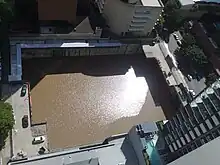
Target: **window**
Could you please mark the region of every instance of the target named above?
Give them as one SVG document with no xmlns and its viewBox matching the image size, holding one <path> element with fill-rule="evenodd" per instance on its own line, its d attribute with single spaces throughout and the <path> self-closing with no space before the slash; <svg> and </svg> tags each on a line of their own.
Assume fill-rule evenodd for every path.
<svg viewBox="0 0 220 165">
<path fill-rule="evenodd" d="M 209 115 L 209 114 L 205 107 L 203 103 L 197 103 L 198 106 L 200 111 L 204 118 L 205 120 Z"/>
<path fill-rule="evenodd" d="M 180 126 L 180 123 L 178 121 L 176 115 L 175 117 L 174 115 L 173 120 L 175 124 L 177 128 L 179 124 Z"/>
<path fill-rule="evenodd" d="M 207 109 L 212 116 L 214 113 L 214 109 L 215 109 L 213 105 L 209 99 L 205 96 L 202 96 L 202 99 Z"/>
<path fill-rule="evenodd" d="M 175 130 L 174 131 L 173 129 L 172 134 L 175 140 L 179 138 L 178 137 L 177 134 Z"/>
<path fill-rule="evenodd" d="M 190 123 L 188 122 L 184 122 L 185 125 L 187 130 L 190 131 L 191 130 L 190 125 Z"/>
<path fill-rule="evenodd" d="M 189 120 L 192 126 L 195 127 L 197 125 L 197 121 L 196 120 L 193 116 L 189 118 Z"/>
<path fill-rule="evenodd" d="M 181 151 L 179 151 L 178 154 L 179 157 L 183 156 L 185 154 Z"/>
<path fill-rule="evenodd" d="M 166 135 L 165 140 L 168 146 L 170 144 L 169 139 Z"/>
<path fill-rule="evenodd" d="M 181 112 L 182 115 L 184 119 L 185 122 L 188 118 L 189 117 L 185 110 L 183 109 Z"/>
<path fill-rule="evenodd" d="M 207 142 L 211 141 L 212 139 L 213 141 L 213 136 L 210 134 L 209 133 L 206 137 Z"/>
<path fill-rule="evenodd" d="M 187 112 L 189 115 L 189 120 L 192 126 L 194 127 L 197 123 L 197 121 L 195 119 L 194 111 L 189 107 L 191 106 L 187 106 L 186 108 Z"/>
<path fill-rule="evenodd" d="M 218 130 L 216 130 L 212 132 L 213 137 L 215 138 L 219 137 L 220 134 L 219 134 Z"/>
<path fill-rule="evenodd" d="M 187 147 L 188 152 L 191 152 L 192 150 L 191 146 L 190 145 L 188 146 Z"/>
<path fill-rule="evenodd" d="M 213 121 L 216 126 L 219 125 L 219 121 L 216 116 L 217 115 L 214 115 L 211 117 Z"/>
<path fill-rule="evenodd" d="M 208 94 L 209 97 L 211 101 L 214 105 L 218 112 L 220 109 L 220 102 L 216 95 L 213 93 L 212 94 Z"/>
<path fill-rule="evenodd" d="M 179 137 L 181 137 L 182 136 L 181 131 L 180 129 L 176 128 L 176 131 Z"/>
<path fill-rule="evenodd" d="M 169 133 L 168 136 L 171 142 L 175 141 L 174 140 L 173 138 Z"/>
<path fill-rule="evenodd" d="M 197 121 L 200 123 L 204 121 L 201 115 L 197 106 L 193 107 L 192 106 L 193 113 Z"/>
<path fill-rule="evenodd" d="M 177 116 L 176 120 L 177 119 L 179 124 L 181 125 L 184 121 L 184 120 L 181 114 L 179 113 L 178 112 L 176 116 Z"/>
<path fill-rule="evenodd" d="M 208 142 L 207 141 L 204 137 L 200 139 L 202 145 Z"/>
<path fill-rule="evenodd" d="M 197 147 L 195 143 L 192 143 L 191 146 L 192 150 L 195 150 Z"/>
<path fill-rule="evenodd" d="M 180 128 L 183 133 L 184 134 L 188 132 L 185 126 L 181 125 Z M 184 124 L 184 123 L 183 122 L 183 124 Z"/>
<path fill-rule="evenodd" d="M 175 128 L 173 120 L 170 120 L 169 122 L 172 129 L 173 131 Z"/>
<path fill-rule="evenodd" d="M 183 148 L 182 151 L 184 154 L 187 154 L 188 152 L 186 148 Z"/>
<path fill-rule="evenodd" d="M 195 142 L 198 147 L 202 146 L 202 143 L 200 139 L 197 139 L 199 140 L 195 140 L 197 141 Z"/>
</svg>

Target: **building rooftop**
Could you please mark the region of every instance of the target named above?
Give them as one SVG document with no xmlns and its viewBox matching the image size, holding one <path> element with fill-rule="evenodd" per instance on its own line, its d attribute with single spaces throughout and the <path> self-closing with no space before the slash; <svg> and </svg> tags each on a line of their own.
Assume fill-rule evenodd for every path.
<svg viewBox="0 0 220 165">
<path fill-rule="evenodd" d="M 163 6 L 160 0 L 140 0 L 143 6 L 148 6 L 159 7 L 163 7 Z"/>
</svg>

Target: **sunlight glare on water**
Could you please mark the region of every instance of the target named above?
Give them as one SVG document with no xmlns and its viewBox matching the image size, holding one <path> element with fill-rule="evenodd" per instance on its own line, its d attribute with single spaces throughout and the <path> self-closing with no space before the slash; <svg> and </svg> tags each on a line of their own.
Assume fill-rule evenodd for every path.
<svg viewBox="0 0 220 165">
<path fill-rule="evenodd" d="M 119 107 L 120 110 L 116 112 L 115 117 L 118 118 L 125 117 L 129 117 L 138 115 L 145 101 L 147 94 L 148 90 L 148 86 L 144 77 L 136 77 L 135 73 L 133 68 L 130 68 L 126 74 L 125 73 L 126 78 L 124 91 L 121 94 L 120 106 Z"/>
</svg>

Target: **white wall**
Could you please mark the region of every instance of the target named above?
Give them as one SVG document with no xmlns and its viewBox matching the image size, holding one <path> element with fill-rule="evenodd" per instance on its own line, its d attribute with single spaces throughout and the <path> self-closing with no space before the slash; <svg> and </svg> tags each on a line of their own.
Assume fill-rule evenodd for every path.
<svg viewBox="0 0 220 165">
<path fill-rule="evenodd" d="M 128 30 L 132 20 L 134 19 L 133 17 L 136 9 L 137 11 L 139 7 L 144 7 L 140 5 L 142 4 L 136 6 L 131 4 L 125 3 L 119 0 L 106 0 L 103 13 L 104 13 L 104 17 L 106 18 L 107 23 L 110 27 L 111 31 L 119 35 L 121 35 L 122 32 L 128 32 Z M 145 23 L 144 30 L 140 32 L 136 32 L 136 34 L 140 34 L 145 35 L 149 32 L 151 32 L 152 28 L 153 28 L 155 23 L 162 11 L 163 7 L 157 6 L 144 6 L 145 10 L 144 8 L 145 11 L 150 11 L 149 17 L 150 19 Z M 158 0 L 154 0 L 156 1 Z"/>
<path fill-rule="evenodd" d="M 220 163 L 218 159 L 220 151 L 220 137 L 217 138 L 191 152 L 170 163 L 167 165 L 219 165 Z"/>
</svg>

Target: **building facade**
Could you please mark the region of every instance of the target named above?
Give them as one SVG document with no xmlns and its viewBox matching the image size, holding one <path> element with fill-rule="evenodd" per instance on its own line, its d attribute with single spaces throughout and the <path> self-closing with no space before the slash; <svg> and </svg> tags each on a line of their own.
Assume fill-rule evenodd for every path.
<svg viewBox="0 0 220 165">
<path fill-rule="evenodd" d="M 159 0 L 152 0 L 148 1 L 144 0 L 96 0 L 96 3 L 99 9 L 100 13 L 102 13 L 104 18 L 105 18 L 110 31 L 120 36 L 146 36 L 150 34 L 153 28 L 163 9 L 163 5 L 161 1 Z"/>
<path fill-rule="evenodd" d="M 220 39 L 219 41 L 220 33 L 220 22 L 212 22 L 208 24 L 201 22 L 196 22 L 193 24 L 192 31 L 196 38 L 198 42 L 202 47 L 205 53 L 208 57 L 211 63 L 212 63 L 218 74 L 220 74 L 220 55 L 219 57 L 220 50 L 219 45 L 220 47 Z"/>
<path fill-rule="evenodd" d="M 166 162 L 171 162 L 183 156 L 205 144 L 220 136 L 220 78 L 209 87 L 207 88 L 190 102 L 186 105 L 181 107 L 179 111 L 175 116 L 164 125 L 163 134 L 165 140 L 170 152 L 168 154 L 166 158 Z"/>
</svg>

